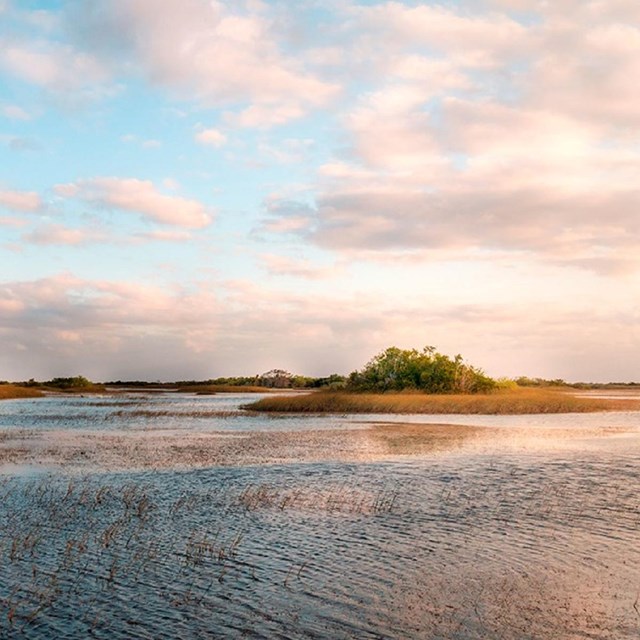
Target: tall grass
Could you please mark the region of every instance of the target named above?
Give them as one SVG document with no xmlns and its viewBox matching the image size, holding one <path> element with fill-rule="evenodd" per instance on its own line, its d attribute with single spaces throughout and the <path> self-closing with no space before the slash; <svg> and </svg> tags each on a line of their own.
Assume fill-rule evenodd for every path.
<svg viewBox="0 0 640 640">
<path fill-rule="evenodd" d="M 309 413 L 370 413 L 479 414 L 527 414 L 589 412 L 627 410 L 640 410 L 640 401 L 631 399 L 610 399 L 577 397 L 563 391 L 532 389 L 499 390 L 485 394 L 452 394 L 386 393 L 377 394 L 365 393 L 330 392 L 324 391 L 301 395 L 267 397 L 242 407 L 255 411 Z"/>
<path fill-rule="evenodd" d="M 42 397 L 43 393 L 38 389 L 19 386 L 11 384 L 0 384 L 0 399 L 32 398 L 38 397 Z"/>
</svg>

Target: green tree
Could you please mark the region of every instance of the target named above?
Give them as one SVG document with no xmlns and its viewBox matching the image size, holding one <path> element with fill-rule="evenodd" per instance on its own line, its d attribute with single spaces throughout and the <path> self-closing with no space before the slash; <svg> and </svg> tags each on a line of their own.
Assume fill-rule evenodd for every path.
<svg viewBox="0 0 640 640">
<path fill-rule="evenodd" d="M 409 389 L 421 390 L 431 393 L 474 393 L 492 390 L 496 385 L 495 381 L 487 376 L 480 370 L 464 363 L 462 356 L 456 355 L 453 359 L 436 351 L 433 346 L 426 346 L 420 351 L 413 349 L 405 350 L 390 346 L 370 360 L 362 370 L 353 372 L 348 378 L 348 388 L 361 391 L 397 391 Z"/>
</svg>

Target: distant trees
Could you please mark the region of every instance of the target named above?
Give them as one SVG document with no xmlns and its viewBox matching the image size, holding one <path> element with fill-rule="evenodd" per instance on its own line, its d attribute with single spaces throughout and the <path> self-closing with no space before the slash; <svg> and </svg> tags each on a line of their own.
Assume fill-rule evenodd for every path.
<svg viewBox="0 0 640 640">
<path fill-rule="evenodd" d="M 399 391 L 407 389 L 421 390 L 430 393 L 475 393 L 488 391 L 497 387 L 496 382 L 484 374 L 481 370 L 464 363 L 462 355 L 456 355 L 453 359 L 436 351 L 433 346 L 426 346 L 420 351 L 413 349 L 408 350 L 395 347 L 389 347 L 369 361 L 362 370 L 351 373 L 348 379 L 347 388 L 356 391 Z"/>
<path fill-rule="evenodd" d="M 292 388 L 294 375 L 284 369 L 273 369 L 260 375 L 257 381 L 258 386 L 262 386 L 268 388 Z"/>
<path fill-rule="evenodd" d="M 94 385 L 90 380 L 83 376 L 76 376 L 72 377 L 57 377 L 44 383 L 45 386 L 68 390 L 79 390 L 92 388 Z"/>
</svg>

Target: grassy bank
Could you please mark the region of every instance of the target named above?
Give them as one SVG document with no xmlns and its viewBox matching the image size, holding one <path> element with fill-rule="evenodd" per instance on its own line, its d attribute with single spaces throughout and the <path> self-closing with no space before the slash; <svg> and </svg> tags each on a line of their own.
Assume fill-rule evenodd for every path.
<svg viewBox="0 0 640 640">
<path fill-rule="evenodd" d="M 0 384 L 0 400 L 5 399 L 31 398 L 42 397 L 43 393 L 39 390 L 34 388 L 23 387 L 11 384 Z"/>
<path fill-rule="evenodd" d="M 563 391 L 531 389 L 515 389 L 482 394 L 451 394 L 391 393 L 376 394 L 337 392 L 319 392 L 301 395 L 268 397 L 243 407 L 255 411 L 309 413 L 383 413 L 466 414 L 503 414 L 507 415 L 524 414 L 587 412 L 625 410 L 640 410 L 640 401 L 629 399 L 580 398 Z"/>
</svg>

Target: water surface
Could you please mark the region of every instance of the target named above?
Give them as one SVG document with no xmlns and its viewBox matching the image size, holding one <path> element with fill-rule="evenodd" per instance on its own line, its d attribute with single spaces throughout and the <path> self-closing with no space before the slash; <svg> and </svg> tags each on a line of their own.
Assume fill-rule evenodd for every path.
<svg viewBox="0 0 640 640">
<path fill-rule="evenodd" d="M 7 466 L 0 482 L 0 637 L 31 638 L 315 638 L 570 639 L 585 638 L 636 639 L 640 634 L 640 413 L 549 416 L 330 416 L 275 419 L 238 413 L 238 405 L 252 399 L 234 396 L 130 395 L 114 398 L 54 398 L 0 402 L 0 445 L 26 450 L 35 464 Z M 226 453 L 219 464 L 138 469 L 134 457 L 160 454 L 179 444 L 175 437 L 194 446 L 216 440 Z M 481 430 L 438 427 L 455 437 L 419 437 L 419 427 L 372 427 L 368 421 L 477 425 Z M 113 472 L 90 454 L 115 442 L 131 444 Z M 94 442 L 86 465 L 70 443 Z M 70 456 L 63 461 L 53 456 L 56 441 Z M 37 464 L 38 456 L 50 455 L 51 466 Z M 294 458 L 306 449 L 314 450 L 303 462 Z M 244 457 L 246 447 L 255 447 L 251 458 Z"/>
</svg>

